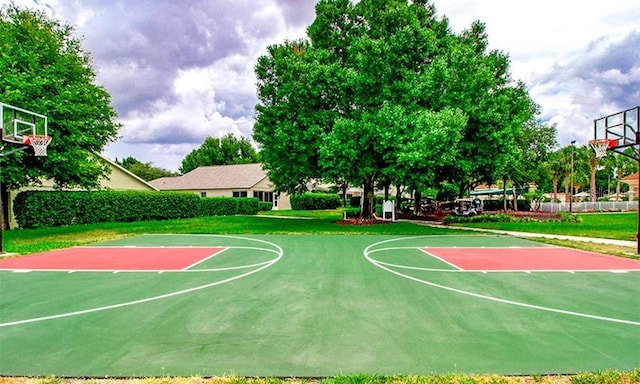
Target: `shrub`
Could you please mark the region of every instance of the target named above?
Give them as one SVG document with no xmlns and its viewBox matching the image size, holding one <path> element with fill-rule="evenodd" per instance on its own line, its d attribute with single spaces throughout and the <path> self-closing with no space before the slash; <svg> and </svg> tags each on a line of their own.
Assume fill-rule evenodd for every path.
<svg viewBox="0 0 640 384">
<path fill-rule="evenodd" d="M 558 213 L 560 217 L 560 221 L 563 222 L 574 223 L 578 223 L 582 222 L 582 218 L 575 214 L 564 211 L 563 211 L 558 212 Z"/>
<path fill-rule="evenodd" d="M 259 210 L 259 200 L 256 198 L 237 198 L 238 206 L 236 214 L 249 215 L 256 215 Z"/>
<path fill-rule="evenodd" d="M 483 215 L 465 216 L 461 216 L 449 215 L 444 218 L 443 221 L 444 224 L 468 223 L 491 222 L 512 222 L 517 221 L 517 219 L 507 214 L 499 214 L 491 215 L 481 214 Z"/>
<path fill-rule="evenodd" d="M 254 198 L 233 198 L 229 197 L 201 198 L 190 192 L 126 191 L 25 191 L 18 194 L 14 202 L 14 211 L 18 225 L 22 228 L 47 227 L 104 222 L 124 222 L 173 219 L 203 216 L 213 216 L 243 214 L 257 214 L 259 207 L 259 200 Z"/>
<path fill-rule="evenodd" d="M 198 215 L 198 202 L 200 198 L 196 194 L 179 192 L 127 191 L 26 191 L 18 194 L 15 200 L 14 210 L 19 226 L 23 228 L 30 228 L 117 221 L 126 222 L 144 220 L 158 220 L 191 217 Z"/>
<path fill-rule="evenodd" d="M 346 218 L 351 218 L 351 219 L 359 217 L 361 213 L 361 209 L 358 207 L 347 207 L 349 208 L 345 208 L 344 211 Z"/>
<path fill-rule="evenodd" d="M 259 204 L 259 211 L 271 211 L 273 208 L 273 204 L 270 202 L 260 201 Z"/>
<path fill-rule="evenodd" d="M 199 206 L 199 216 L 222 216 L 233 215 L 237 213 L 238 209 L 238 198 L 226 197 L 205 197 L 200 199 Z"/>
<path fill-rule="evenodd" d="M 292 195 L 290 198 L 292 209 L 297 210 L 310 210 L 331 209 L 335 209 L 341 206 L 342 202 L 340 198 L 337 194 L 315 193 L 303 193 L 305 194 Z"/>
</svg>

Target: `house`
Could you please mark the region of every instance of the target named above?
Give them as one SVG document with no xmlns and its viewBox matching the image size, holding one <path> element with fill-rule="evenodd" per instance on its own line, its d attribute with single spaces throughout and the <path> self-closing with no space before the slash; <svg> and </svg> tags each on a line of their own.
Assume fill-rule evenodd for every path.
<svg viewBox="0 0 640 384">
<path fill-rule="evenodd" d="M 115 190 L 153 190 L 158 191 L 158 189 L 136 175 L 132 173 L 118 164 L 97 153 L 98 160 L 106 163 L 110 170 L 108 177 L 99 180 L 100 189 Z M 18 226 L 13 213 L 13 202 L 18 193 L 27 190 L 54 190 L 54 180 L 43 179 L 40 184 L 23 188 L 9 192 L 7 207 L 9 213 L 9 228 L 17 228 Z"/>
<path fill-rule="evenodd" d="M 249 164 L 224 165 L 216 166 L 205 166 L 199 167 L 183 175 L 174 177 L 164 177 L 150 181 L 151 186 L 163 191 L 189 191 L 197 194 L 202 197 L 219 197 L 223 196 L 234 197 L 253 197 L 273 204 L 273 209 L 291 209 L 288 195 L 276 192 L 261 164 L 257 163 Z"/>
</svg>

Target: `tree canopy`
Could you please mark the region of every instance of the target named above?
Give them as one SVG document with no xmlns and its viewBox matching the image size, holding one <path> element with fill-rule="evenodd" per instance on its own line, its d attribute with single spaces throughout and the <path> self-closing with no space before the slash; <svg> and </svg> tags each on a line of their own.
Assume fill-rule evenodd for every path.
<svg viewBox="0 0 640 384">
<path fill-rule="evenodd" d="M 2 102 L 48 116 L 48 132 L 53 138 L 47 150 L 48 157 L 33 157 L 22 151 L 0 158 L 1 173 L 0 177 L 3 187 L 16 188 L 37 181 L 42 177 L 53 179 L 58 187 L 69 186 L 94 187 L 98 185 L 99 178 L 108 175 L 108 167 L 93 154 L 102 151 L 105 145 L 115 140 L 120 127 L 108 93 L 105 89 L 95 83 L 96 77 L 90 54 L 83 49 L 79 39 L 75 37 L 73 28 L 48 17 L 42 12 L 23 9 L 13 4 L 0 7 L 0 98 Z"/>
<path fill-rule="evenodd" d="M 536 108 L 522 84 L 511 81 L 508 71 L 509 58 L 500 52 L 487 50 L 487 37 L 482 23 L 477 22 L 460 35 L 452 32 L 446 18 L 438 19 L 433 5 L 427 0 L 408 2 L 404 0 L 363 0 L 354 4 L 348 0 L 321 0 L 316 6 L 316 19 L 308 28 L 308 40 L 290 41 L 269 47 L 268 53 L 259 58 L 256 68 L 259 100 L 253 138 L 261 145 L 261 155 L 270 179 L 280 191 L 301 192 L 311 179 L 342 180 L 365 188 L 364 216 L 370 216 L 373 186 L 391 184 L 422 188 L 447 181 L 457 183 L 462 191 L 472 182 L 490 182 L 501 176 L 516 152 L 515 140 L 523 124 L 533 116 Z"/>
<path fill-rule="evenodd" d="M 258 161 L 258 154 L 248 139 L 244 137 L 238 139 L 231 132 L 221 138 L 207 137 L 201 146 L 188 153 L 182 161 L 180 172 L 184 174 L 201 166 L 240 164 L 254 163 Z"/>
<path fill-rule="evenodd" d="M 131 156 L 128 156 L 121 161 L 115 160 L 116 163 L 122 166 L 129 171 L 144 180 L 147 181 L 153 180 L 161 177 L 165 177 L 176 176 L 176 173 L 167 170 L 162 168 L 156 167 L 150 162 L 144 163 L 135 158 Z"/>
</svg>

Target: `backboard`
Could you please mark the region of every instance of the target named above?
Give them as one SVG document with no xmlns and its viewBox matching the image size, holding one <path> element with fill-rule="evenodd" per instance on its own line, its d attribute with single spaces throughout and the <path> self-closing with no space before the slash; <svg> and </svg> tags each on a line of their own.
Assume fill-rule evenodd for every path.
<svg viewBox="0 0 640 384">
<path fill-rule="evenodd" d="M 640 161 L 640 153 L 639 149 L 640 141 L 639 131 L 640 119 L 640 107 L 636 107 L 600 118 L 594 120 L 594 139 L 604 139 L 615 140 L 615 143 L 608 149 L 635 159 Z"/>
<path fill-rule="evenodd" d="M 33 136 L 40 135 L 47 136 L 47 117 L 43 115 L 3 103 L 0 103 L 0 126 L 2 134 L 1 138 L 3 142 L 23 145 L 28 136 Z"/>
</svg>

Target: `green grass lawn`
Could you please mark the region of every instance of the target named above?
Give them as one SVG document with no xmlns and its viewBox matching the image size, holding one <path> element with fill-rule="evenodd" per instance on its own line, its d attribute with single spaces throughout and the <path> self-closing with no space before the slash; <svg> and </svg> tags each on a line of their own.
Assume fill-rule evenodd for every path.
<svg viewBox="0 0 640 384">
<path fill-rule="evenodd" d="M 205 217 L 175 220 L 125 223 L 106 223 L 49 228 L 4 231 L 4 252 L 25 254 L 93 243 L 148 233 L 205 234 L 355 234 L 422 235 L 456 233 L 444 228 L 433 228 L 408 222 L 400 222 L 384 224 L 355 226 L 349 225 L 340 225 L 336 223 L 342 216 L 340 209 L 331 211 L 274 211 L 267 214 L 255 216 L 227 216 Z"/>
<path fill-rule="evenodd" d="M 286 210 L 265 212 L 257 216 L 206 217 L 176 220 L 123 223 L 106 223 L 50 228 L 4 231 L 3 236 L 5 252 L 25 254 L 116 239 L 146 233 L 192 233 L 215 234 L 362 234 L 413 235 L 448 234 L 453 232 L 445 228 L 433 228 L 410 222 L 400 222 L 385 224 L 356 226 L 340 225 L 335 222 L 343 217 L 342 210 L 301 211 Z M 582 223 L 544 222 L 487 223 L 464 224 L 469 227 L 578 236 L 607 238 L 623 240 L 634 240 L 637 230 L 637 213 L 612 213 L 580 214 Z"/>
<path fill-rule="evenodd" d="M 634 241 L 636 239 L 638 218 L 636 212 L 630 212 L 626 213 L 591 213 L 578 215 L 583 221 L 579 223 L 553 222 L 520 222 L 498 223 L 476 223 L 464 224 L 465 227 L 496 229 L 511 231 L 542 233 L 576 236 L 592 237 Z"/>
</svg>

